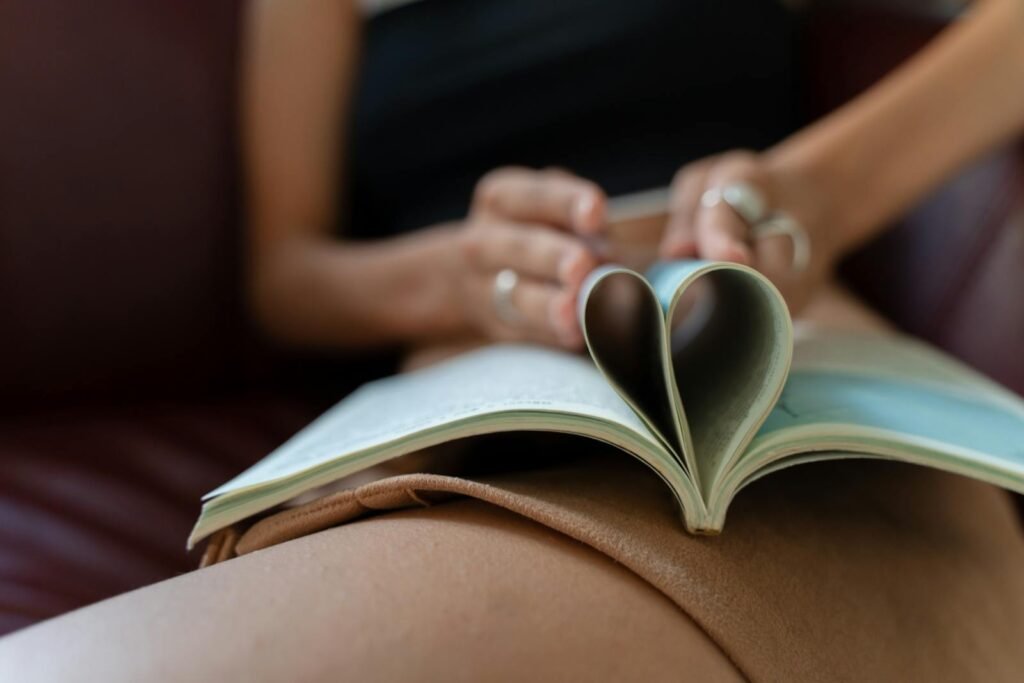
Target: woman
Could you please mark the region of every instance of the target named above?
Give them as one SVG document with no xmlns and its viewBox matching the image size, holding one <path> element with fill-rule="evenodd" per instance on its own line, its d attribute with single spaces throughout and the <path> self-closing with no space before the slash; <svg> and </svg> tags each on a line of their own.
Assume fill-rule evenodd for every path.
<svg viewBox="0 0 1024 683">
<path fill-rule="evenodd" d="M 671 217 L 659 251 L 667 258 L 696 256 L 750 263 L 777 282 L 793 308 L 869 329 L 880 324 L 866 311 L 824 287 L 836 258 L 871 236 L 966 162 L 1024 129 L 1024 6 L 1017 0 L 986 0 L 907 66 L 837 113 L 793 134 L 792 16 L 771 2 L 489 3 L 466 0 L 426 0 L 389 9 L 372 19 L 365 42 L 361 9 L 349 0 L 255 1 L 248 16 L 243 93 L 251 233 L 251 302 L 267 333 L 288 344 L 353 350 L 386 344 L 410 349 L 516 338 L 574 349 L 582 343 L 572 307 L 582 279 L 599 261 L 607 197 L 672 181 Z M 892 469 L 877 479 L 841 469 L 795 487 L 785 479 L 735 516 L 718 545 L 680 535 L 647 476 L 622 468 L 619 458 L 590 464 L 585 472 L 526 474 L 503 494 L 524 517 L 470 499 L 381 517 L 301 539 L 102 603 L 17 635 L 0 645 L 0 671 L 115 680 L 228 678 L 306 680 L 337 678 L 632 678 L 871 677 L 870 671 L 921 677 L 1013 676 L 1012 624 L 1024 624 L 1024 584 L 992 549 L 1020 561 L 1019 537 L 1004 497 L 990 488 L 950 477 Z M 756 214 L 785 211 L 810 240 L 810 267 L 795 269 L 792 242 L 784 237 L 752 239 Z M 495 306 L 495 278 L 506 269 L 519 274 L 506 309 Z M 863 521 L 829 517 L 836 501 L 864 507 Z M 545 492 L 543 482 L 560 478 L 559 491 L 588 493 L 574 502 Z M 745 198 L 721 201 L 730 186 Z"/>
</svg>

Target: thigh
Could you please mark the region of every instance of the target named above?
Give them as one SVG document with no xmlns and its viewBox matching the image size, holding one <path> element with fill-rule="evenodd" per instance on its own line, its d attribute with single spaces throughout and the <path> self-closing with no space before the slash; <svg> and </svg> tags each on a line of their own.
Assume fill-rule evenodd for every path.
<svg viewBox="0 0 1024 683">
<path fill-rule="evenodd" d="M 444 505 L 383 516 L 319 533 L 114 598 L 28 629 L 0 641 L 0 680 L 103 680 L 107 681 L 178 680 L 506 680 L 536 679 L 735 680 L 739 677 L 728 660 L 684 612 L 636 575 L 597 552 L 543 526 L 480 501 L 462 500 Z"/>
<path fill-rule="evenodd" d="M 233 396 L 206 401 L 144 401 L 118 406 L 80 406 L 51 411 L 0 416 L 0 635 L 97 601 L 179 574 L 194 567 L 197 557 L 183 553 L 183 541 L 194 522 L 199 497 L 263 456 L 318 414 L 316 406 L 282 396 Z"/>
</svg>

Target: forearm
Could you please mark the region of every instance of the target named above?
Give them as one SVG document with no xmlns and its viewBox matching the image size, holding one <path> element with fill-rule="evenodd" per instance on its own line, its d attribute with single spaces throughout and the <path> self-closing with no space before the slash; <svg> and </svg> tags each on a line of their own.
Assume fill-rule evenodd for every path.
<svg viewBox="0 0 1024 683">
<path fill-rule="evenodd" d="M 337 187 L 345 181 L 340 159 L 346 148 L 344 130 L 357 71 L 362 18 L 357 0 L 260 0 L 246 4 L 241 82 L 243 148 L 245 159 L 249 249 L 247 295 L 254 318 L 268 335 L 284 343 L 310 347 L 356 348 L 380 344 L 394 344 L 442 333 L 453 324 L 455 306 L 446 300 L 446 280 L 438 275 L 446 239 L 441 229 L 383 243 L 349 243 L 333 238 L 330 227 L 335 224 Z"/>
<path fill-rule="evenodd" d="M 464 324 L 454 303 L 450 279 L 445 276 L 452 249 L 451 229 L 435 228 L 409 236 L 377 242 L 342 242 L 326 237 L 301 233 L 269 246 L 252 259 L 249 282 L 250 303 L 255 317 L 265 332 L 282 343 L 310 347 L 358 348 L 381 344 L 402 344 L 458 334 Z"/>
<path fill-rule="evenodd" d="M 797 177 L 814 178 L 813 183 L 832 205 L 829 213 L 839 219 L 834 238 L 840 249 L 861 243 L 909 208 L 964 164 L 1002 142 L 1010 140 L 1024 128 L 1024 0 L 986 0 L 977 3 L 968 14 L 903 67 L 863 95 L 812 126 L 786 140 L 768 153 L 769 163 L 791 170 L 798 169 Z"/>
</svg>

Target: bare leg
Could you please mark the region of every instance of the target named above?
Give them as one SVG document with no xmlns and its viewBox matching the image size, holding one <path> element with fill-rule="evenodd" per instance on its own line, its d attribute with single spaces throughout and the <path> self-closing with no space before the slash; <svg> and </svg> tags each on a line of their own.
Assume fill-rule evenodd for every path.
<svg viewBox="0 0 1024 683">
<path fill-rule="evenodd" d="M 41 624 L 0 640 L 0 681 L 119 681 L 524 680 L 665 679 L 738 680 L 729 661 L 681 610 L 639 578 L 597 552 L 523 518 L 480 502 L 467 500 L 427 509 L 392 514 L 324 532 L 123 595 Z"/>
<path fill-rule="evenodd" d="M 312 681 L 346 679 L 371 680 L 642 679 L 736 680 L 734 667 L 690 618 L 644 581 L 599 553 L 521 517 L 477 501 L 465 500 L 430 508 L 390 514 L 303 538 L 99 603 L 0 640 L 0 680 L 37 681 L 101 680 L 108 681 L 181 680 Z M 808 309 L 809 322 L 865 329 L 882 329 L 885 323 L 833 287 Z"/>
</svg>

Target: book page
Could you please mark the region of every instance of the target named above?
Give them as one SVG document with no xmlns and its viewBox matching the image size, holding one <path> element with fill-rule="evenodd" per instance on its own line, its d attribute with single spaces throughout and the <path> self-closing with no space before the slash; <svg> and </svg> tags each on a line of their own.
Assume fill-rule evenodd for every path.
<svg viewBox="0 0 1024 683">
<path fill-rule="evenodd" d="M 525 418 L 515 425 L 519 429 L 531 429 L 529 415 L 545 414 L 599 420 L 655 445 L 659 443 L 639 418 L 610 387 L 589 359 L 550 349 L 521 345 L 498 345 L 474 351 L 432 367 L 366 384 L 253 467 L 205 496 L 203 500 L 297 474 L 328 463 L 343 463 L 346 458 L 357 458 L 371 450 L 460 423 L 497 415 Z"/>
<path fill-rule="evenodd" d="M 1021 410 L 1024 403 L 1016 394 L 925 342 L 906 335 L 893 332 L 887 333 L 839 331 L 803 323 L 795 326 L 794 370 L 821 371 L 909 380 L 957 393 L 967 392 L 977 398 L 1001 404 L 1010 410 Z"/>
<path fill-rule="evenodd" d="M 650 285 L 643 277 L 631 270 L 616 266 L 603 266 L 590 274 L 583 285 L 579 301 L 579 320 L 591 358 L 608 382 L 662 441 L 667 449 L 681 456 L 685 449 L 684 428 L 672 409 L 668 384 L 671 380 L 666 371 L 667 355 L 664 314 Z M 684 458 L 680 463 L 690 471 Z"/>
<path fill-rule="evenodd" d="M 925 344 L 898 334 L 871 334 L 810 330 L 803 331 L 797 342 L 793 370 L 779 402 L 751 447 L 750 462 L 741 469 L 744 478 L 775 460 L 799 453 L 824 450 L 880 455 L 954 471 L 1019 490 L 1024 490 L 1024 401 L 960 363 Z"/>
<path fill-rule="evenodd" d="M 782 390 L 792 355 L 792 323 L 782 297 L 766 278 L 749 268 L 732 264 L 693 261 L 657 264 L 647 274 L 667 314 L 671 336 L 674 400 L 679 403 L 692 439 L 702 490 L 707 497 L 721 473 L 740 457 Z"/>
</svg>

